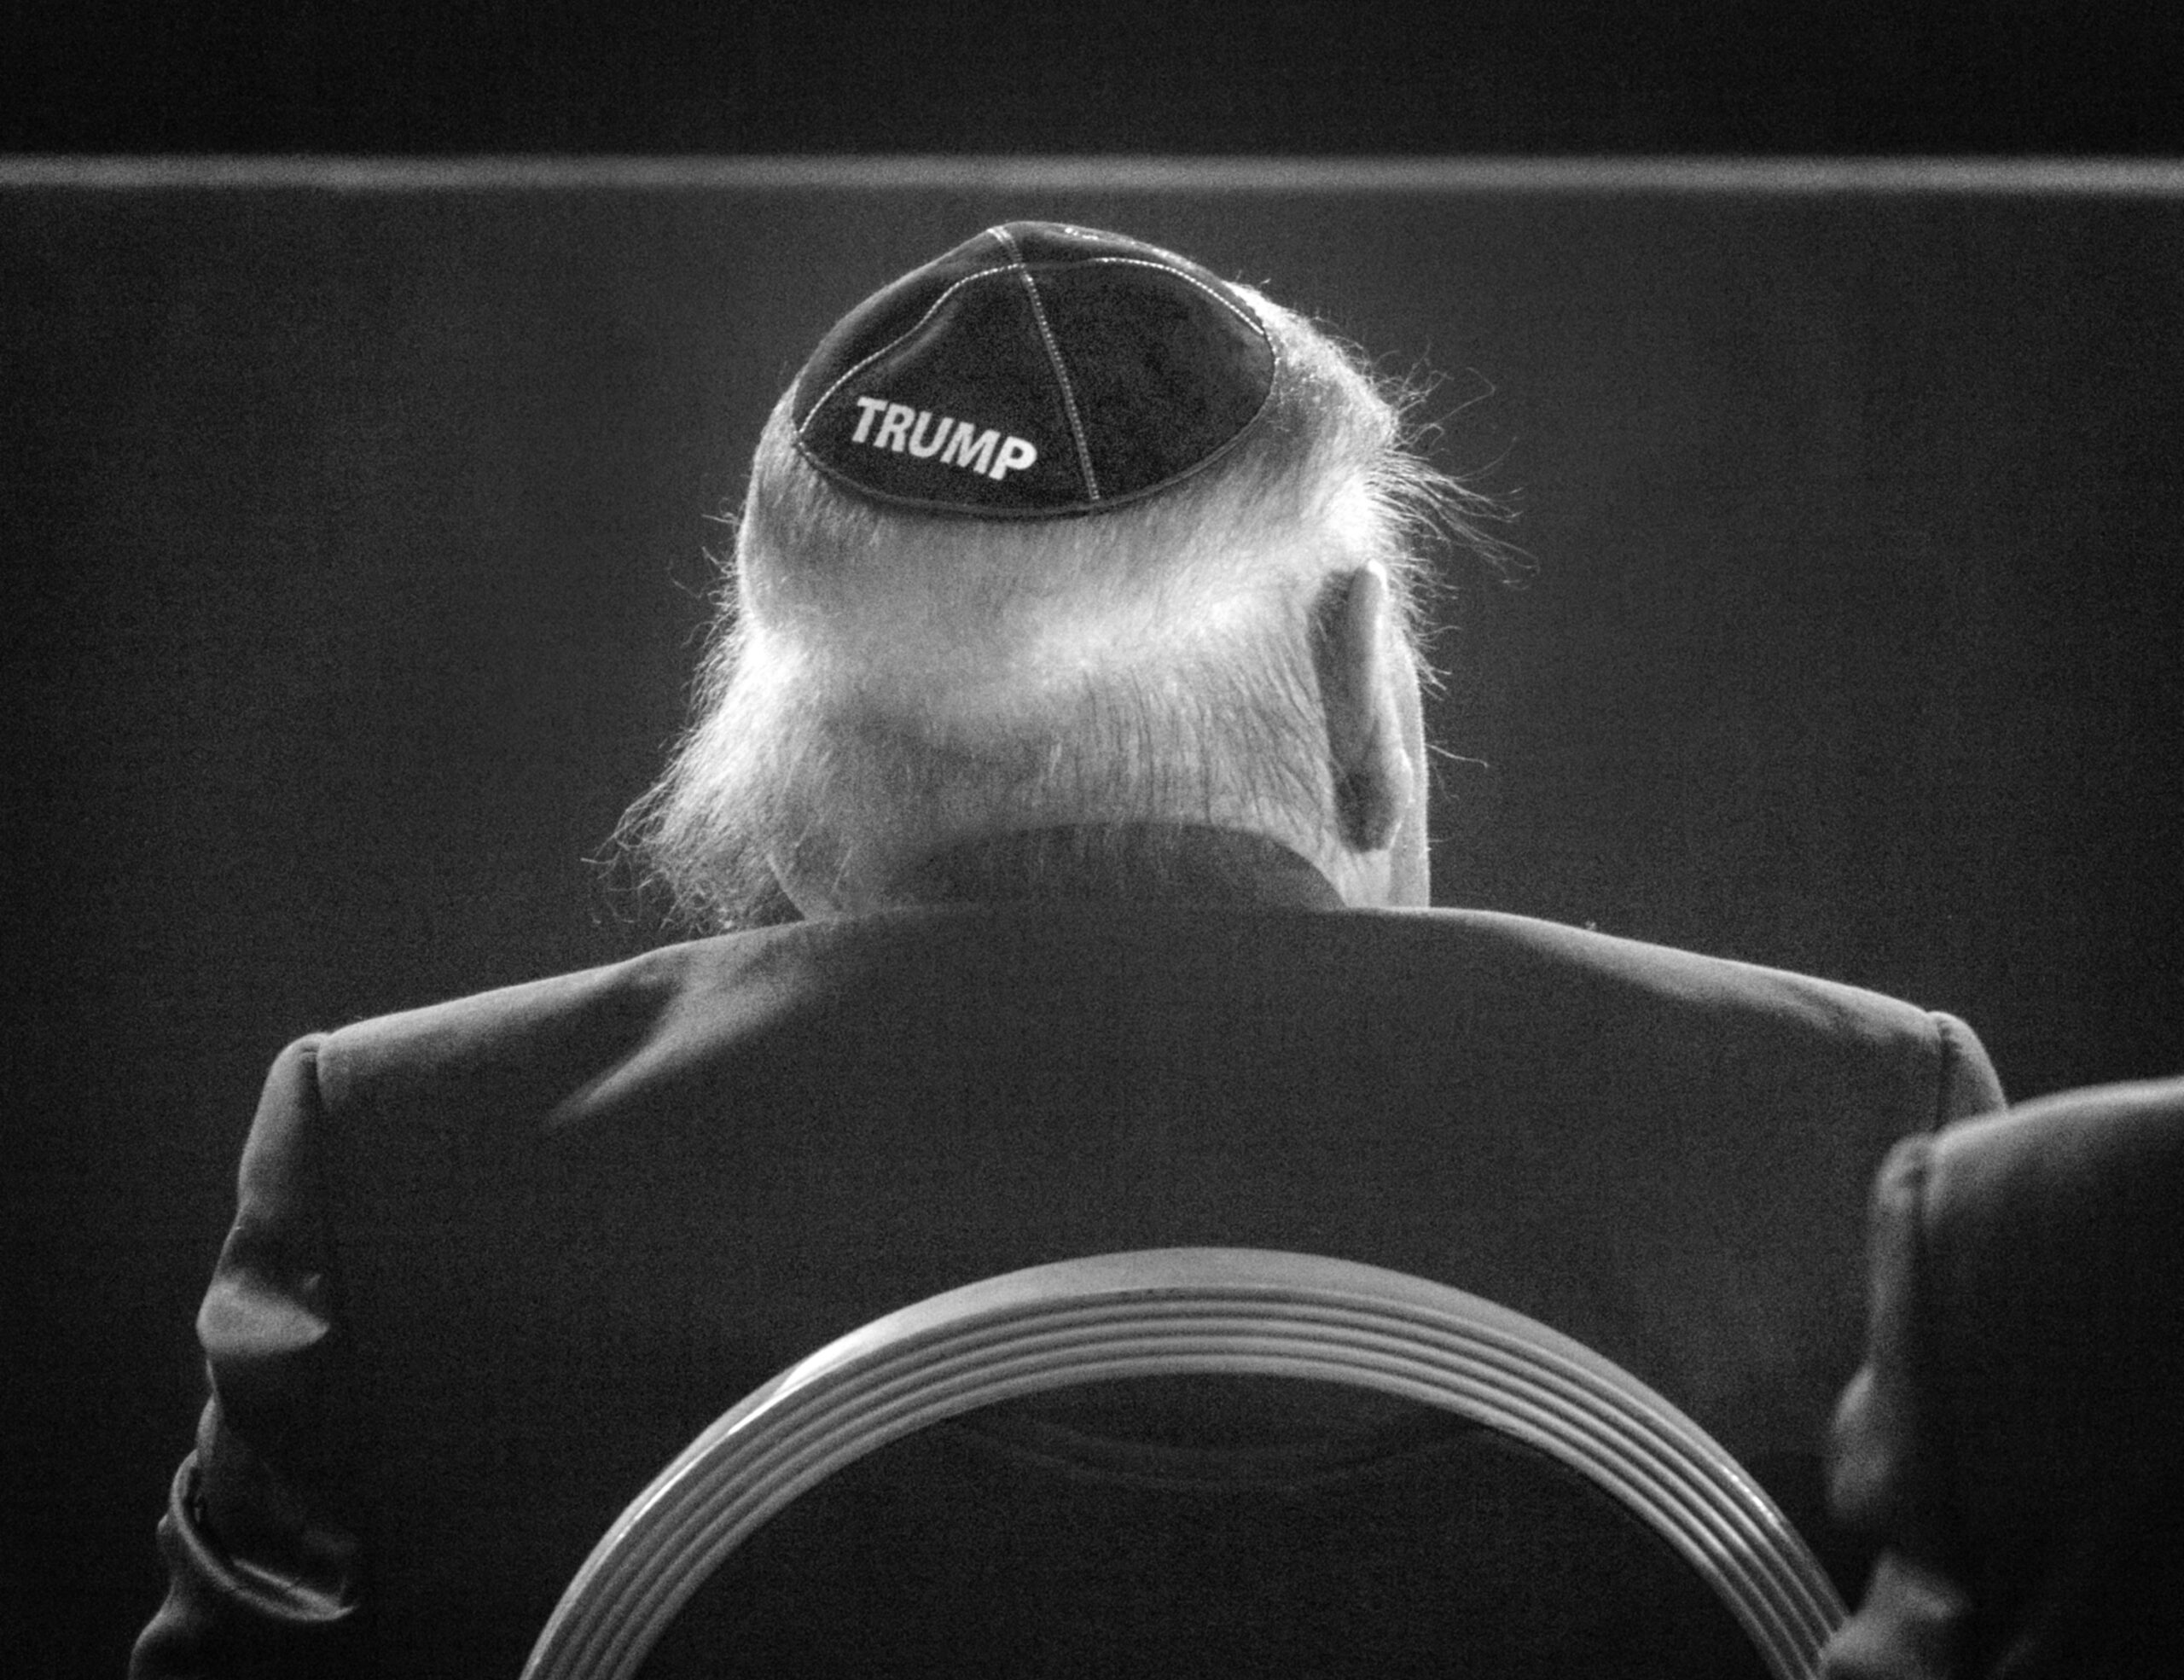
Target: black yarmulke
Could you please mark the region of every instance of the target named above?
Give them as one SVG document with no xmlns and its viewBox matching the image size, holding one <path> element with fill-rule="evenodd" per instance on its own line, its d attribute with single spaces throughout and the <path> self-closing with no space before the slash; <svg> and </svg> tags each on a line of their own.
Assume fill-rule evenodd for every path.
<svg viewBox="0 0 2184 1680">
<path fill-rule="evenodd" d="M 1091 513 L 1152 494 L 1199 469 L 1233 445 L 1263 410 L 1272 387 L 1276 353 L 1254 310 L 1237 291 L 1187 259 L 1123 235 L 1055 224 L 1014 223 L 989 230 L 876 293 L 834 326 L 799 375 L 791 404 L 799 447 L 837 483 L 883 501 L 932 511 L 988 516 L 1049 516 Z"/>
</svg>

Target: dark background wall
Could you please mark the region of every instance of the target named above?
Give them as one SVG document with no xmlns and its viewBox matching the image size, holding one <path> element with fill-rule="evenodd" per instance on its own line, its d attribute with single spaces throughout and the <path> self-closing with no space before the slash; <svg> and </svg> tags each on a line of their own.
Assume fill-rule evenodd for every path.
<svg viewBox="0 0 2184 1680">
<path fill-rule="evenodd" d="M 0 30 L 0 153 L 77 159 L 87 173 L 0 162 L 0 631 L 6 655 L 7 1032 L 0 1036 L 0 1672 L 110 1676 L 160 1590 L 149 1529 L 198 1400 L 189 1320 L 229 1209 L 234 1161 L 265 1059 L 295 1032 L 630 951 L 659 932 L 620 918 L 592 857 L 677 726 L 721 526 L 764 408 L 828 322 L 882 277 L 1006 215 L 1070 215 L 1167 241 L 1325 315 L 1399 370 L 1438 369 L 1443 463 L 1478 473 L 1521 511 L 1524 586 L 1452 561 L 1438 813 L 1440 895 L 1834 974 L 1966 1014 L 2018 1093 L 2184 1067 L 2177 472 L 2184 196 L 2173 166 L 2155 191 L 1940 190 L 1702 189 L 1706 174 L 1365 173 L 996 165 L 990 159 L 1757 155 L 2175 156 L 2184 10 L 2102 0 L 1490 1 L 1370 6 L 896 0 L 892 4 L 32 0 Z M 444 155 L 522 154 L 541 172 L 250 168 L 215 190 L 101 154 Z M 550 160 L 589 153 L 686 159 L 687 173 L 585 175 Z M 986 157 L 889 177 L 885 159 L 910 152 Z M 839 173 L 706 159 L 840 155 Z"/>
<path fill-rule="evenodd" d="M 765 407 L 830 319 L 880 280 L 998 218 L 1038 214 L 1119 226 L 1270 287 L 1375 350 L 1387 369 L 1438 369 L 1438 457 L 1506 497 L 1530 565 L 1513 583 L 1462 557 L 1448 564 L 1437 820 L 1438 896 L 1828 974 L 1962 1013 L 1982 1032 L 2014 1094 L 2183 1068 L 2184 491 L 2184 193 L 2168 191 L 1792 190 L 1795 177 L 1558 173 L 1163 172 L 938 168 L 882 187 L 861 166 L 781 173 L 721 164 L 639 189 L 566 171 L 357 174 L 222 188 L 17 186 L 0 192 L 10 883 L 4 1237 L 7 1372 L 0 1644 L 59 1672 L 110 1672 L 159 1591 L 149 1529 L 198 1399 L 190 1317 L 231 1206 L 231 1172 L 264 1062 L 304 1030 L 624 954 L 661 935 L 622 916 L 590 863 L 677 727 L 721 526 Z"/>
<path fill-rule="evenodd" d="M 0 63 L 0 151 L 848 153 L 950 152 L 1307 154 L 1590 153 L 2161 154 L 2175 148 L 2184 13 L 2158 0 L 18 0 Z"/>
</svg>

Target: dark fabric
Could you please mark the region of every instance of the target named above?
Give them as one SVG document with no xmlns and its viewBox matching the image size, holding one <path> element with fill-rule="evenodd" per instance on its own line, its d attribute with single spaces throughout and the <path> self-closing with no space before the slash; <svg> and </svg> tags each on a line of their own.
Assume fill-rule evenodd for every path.
<svg viewBox="0 0 2184 1680">
<path fill-rule="evenodd" d="M 1124 823 L 1035 828 L 970 843 L 925 859 L 893 884 L 891 899 L 922 904 L 1108 900 L 1252 904 L 1262 908 L 1341 910 L 1344 903 L 1333 886 L 1304 859 L 1270 840 L 1238 832 L 1183 826 Z"/>
<path fill-rule="evenodd" d="M 1234 849 L 1201 874 L 1202 902 L 1031 897 L 795 924 L 661 950 L 629 962 L 357 1025 L 293 1045 L 276 1063 L 243 1159 L 239 1215 L 200 1320 L 213 1387 L 200 1450 L 167 1520 L 173 1592 L 137 1654 L 142 1676 L 252 1671 L 207 1655 L 244 1636 L 282 1645 L 289 1674 L 514 1673 L 566 1580 L 621 1507 L 704 1425 L 779 1368 L 863 1322 L 940 1290 L 1016 1267 L 1114 1249 L 1204 1243 L 1318 1251 L 1443 1280 L 1545 1320 L 1659 1387 L 1785 1494 L 1801 1523 L 1832 1400 L 1858 1361 L 1864 1187 L 1897 1137 L 2000 1103 L 1992 1069 L 1959 1023 L 1850 988 L 1500 915 L 1300 907 L 1293 858 L 1233 879 Z M 267 1560 L 256 1575 L 218 1564 L 241 1543 Z"/>
<path fill-rule="evenodd" d="M 835 481 L 872 498 L 938 512 L 1015 517 L 1083 514 L 1140 499 L 1192 474 L 1228 450 L 1259 416 L 1273 390 L 1276 353 L 1251 305 L 1236 290 L 1190 260 L 1122 235 L 1027 221 L 989 229 L 880 290 L 832 328 L 801 372 L 789 399 L 799 449 Z"/>
<path fill-rule="evenodd" d="M 681 1615 L 654 1654 L 656 1673 L 699 1673 L 729 1652 L 756 1672 L 787 1676 L 886 1673 L 1060 1676 L 1472 1675 L 1515 1680 L 1613 1675 L 1626 1680 L 1759 1680 L 1765 1665 L 1726 1607 L 1652 1530 L 1583 1479 L 1521 1443 L 1420 1408 L 1391 1412 L 1374 1428 L 1324 1440 L 1283 1437 L 1258 1446 L 1125 1443 L 1062 1426 L 1035 1410 L 1009 1405 L 910 1437 L 855 1465 L 794 1503 L 735 1554 Z M 1145 1384 L 1144 1410 L 1159 1412 L 1159 1384 Z M 1249 1414 L 1265 1425 L 1272 1399 Z"/>
<path fill-rule="evenodd" d="M 1844 1518 L 1886 1543 L 1865 1601 L 1831 1648 L 1827 1671 L 1843 1680 L 1921 1680 L 2184 1673 L 2184 1079 L 2070 1093 L 1899 1146 L 1873 1192 L 1872 1346 L 1838 1417 L 1833 1492 Z"/>
</svg>

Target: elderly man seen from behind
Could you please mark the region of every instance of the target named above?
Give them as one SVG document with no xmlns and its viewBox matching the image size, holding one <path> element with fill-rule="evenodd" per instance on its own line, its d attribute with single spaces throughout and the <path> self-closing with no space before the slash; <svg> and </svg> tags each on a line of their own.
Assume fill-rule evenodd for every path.
<svg viewBox="0 0 2184 1680">
<path fill-rule="evenodd" d="M 700 936 L 623 963 L 314 1035 L 276 1061 L 243 1160 L 239 1213 L 200 1317 L 212 1395 L 160 1528 L 172 1585 L 137 1649 L 138 1674 L 514 1672 L 563 1585 L 616 1513 L 692 1434 L 774 1370 L 869 1317 L 971 1279 L 1077 1254 L 1191 1244 L 1310 1250 L 1426 1276 L 1546 1320 L 1660 1388 L 1744 1459 L 1802 1523 L 1816 1523 L 1825 1421 L 1859 1356 L 1863 1189 L 1896 1139 L 2001 1101 L 1987 1058 L 1959 1022 L 1853 988 L 1496 913 L 1431 908 L 1417 604 L 1436 527 L 1465 537 L 1475 503 L 1405 447 L 1397 408 L 1356 358 L 1298 316 L 1170 252 L 1110 232 L 1023 222 L 982 233 L 869 297 L 828 334 L 766 423 L 693 729 L 628 832 Z M 1343 1435 L 1323 1487 L 1397 1462 L 1416 1439 L 1316 1411 L 1248 1409 L 1255 1427 Z M 1151 1445 L 1109 1416 L 1062 1452 L 1078 1485 L 1145 1485 Z M 1072 1520 L 1026 1498 L 963 1566 L 998 1571 Z M 1612 1653 L 1638 1636 L 1597 1606 L 1583 1634 Z M 1130 1553 L 1148 1576 L 1172 1532 L 1153 1525 Z M 864 1617 L 826 1619 L 851 1667 Z"/>
</svg>

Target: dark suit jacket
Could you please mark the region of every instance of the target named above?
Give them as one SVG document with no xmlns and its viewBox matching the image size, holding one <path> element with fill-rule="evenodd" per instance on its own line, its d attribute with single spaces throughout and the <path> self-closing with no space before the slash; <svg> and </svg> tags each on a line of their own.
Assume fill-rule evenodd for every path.
<svg viewBox="0 0 2184 1680">
<path fill-rule="evenodd" d="M 1258 1245 L 1339 1255 L 1439 1279 L 1534 1314 L 1665 1391 L 1809 1519 L 1829 1407 L 1858 1359 L 1864 1187 L 1896 1139 L 2001 1102 L 1985 1055 L 1960 1023 L 1856 989 L 1502 915 L 1345 910 L 1322 878 L 1276 847 L 1206 837 L 1215 863 L 1125 899 L 1114 881 L 1011 902 L 1006 869 L 977 875 L 973 901 L 786 926 L 661 950 L 628 962 L 351 1026 L 291 1046 L 275 1066 L 241 1164 L 240 1211 L 200 1319 L 213 1394 L 162 1529 L 173 1588 L 136 1657 L 142 1675 L 249 1671 L 241 1651 L 280 1651 L 273 1672 L 310 1672 L 306 1652 L 385 1675 L 514 1673 L 562 1586 L 618 1510 L 704 1423 L 775 1370 L 856 1324 L 932 1293 L 1002 1270 L 1082 1253 L 1169 1245 Z"/>
<path fill-rule="evenodd" d="M 1878 1179 L 1873 1199 L 1872 1340 L 1867 1364 L 1844 1398 L 1838 1423 L 1833 1494 L 1845 1517 L 1887 1543 L 1863 1603 L 1831 1647 L 1828 1672 L 1840 1677 L 1996 1677 L 2184 1674 L 2184 1079 L 2071 1092 L 1901 1145 Z"/>
</svg>

